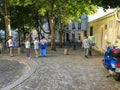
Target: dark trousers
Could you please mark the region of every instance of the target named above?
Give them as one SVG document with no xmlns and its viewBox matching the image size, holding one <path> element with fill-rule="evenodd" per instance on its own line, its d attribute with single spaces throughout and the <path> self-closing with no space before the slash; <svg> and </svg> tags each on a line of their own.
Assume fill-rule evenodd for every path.
<svg viewBox="0 0 120 90">
<path fill-rule="evenodd" d="M 92 56 L 92 46 L 90 46 L 89 51 L 89 55 Z"/>
<path fill-rule="evenodd" d="M 30 48 L 26 48 L 26 57 L 30 57 Z"/>
</svg>

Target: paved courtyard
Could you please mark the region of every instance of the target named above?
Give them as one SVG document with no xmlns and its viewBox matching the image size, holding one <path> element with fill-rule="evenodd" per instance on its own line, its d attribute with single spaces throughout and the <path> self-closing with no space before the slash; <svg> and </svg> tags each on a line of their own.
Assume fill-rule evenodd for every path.
<svg viewBox="0 0 120 90">
<path fill-rule="evenodd" d="M 25 69 L 25 65 L 18 62 L 19 61 L 13 61 L 15 62 L 11 61 L 2 59 L 0 61 L 0 88 L 6 87 L 8 85 L 12 83 L 10 82 L 13 82 L 19 78 L 21 75 L 22 77 L 23 71 Z"/>
<path fill-rule="evenodd" d="M 27 79 L 25 81 L 14 88 L 11 90 L 120 90 L 120 82 L 115 81 L 112 77 L 107 78 L 108 73 L 107 70 L 105 70 L 102 64 L 102 55 L 99 54 L 94 52 L 93 55 L 88 58 L 84 58 L 83 55 L 83 50 L 81 49 L 74 50 L 70 50 L 70 55 L 64 55 L 64 49 L 57 48 L 57 51 L 50 51 L 48 48 L 47 57 L 43 57 L 35 58 L 33 52 L 32 55 L 32 61 L 36 62 L 37 64 L 36 63 L 37 68 L 35 72 Z"/>
<path fill-rule="evenodd" d="M 35 58 L 33 56 L 33 60 L 38 64 L 36 72 L 27 80 L 23 83 L 12 90 L 118 90 L 120 87 L 120 83 L 116 81 L 112 78 L 107 78 L 105 77 L 109 74 L 107 72 L 102 65 L 102 56 L 96 53 L 94 53 L 94 55 L 88 58 L 84 58 L 83 55 L 83 50 L 77 49 L 79 50 L 72 50 L 70 51 L 70 55 L 64 55 L 63 52 L 65 50 L 57 48 L 57 51 L 52 51 L 48 50 L 48 54 L 47 57 L 43 57 Z"/>
</svg>

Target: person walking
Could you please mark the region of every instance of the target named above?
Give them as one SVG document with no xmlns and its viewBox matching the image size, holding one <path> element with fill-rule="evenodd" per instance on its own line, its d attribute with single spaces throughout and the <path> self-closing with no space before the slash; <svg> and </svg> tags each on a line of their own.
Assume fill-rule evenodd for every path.
<svg viewBox="0 0 120 90">
<path fill-rule="evenodd" d="M 34 44 L 35 55 L 37 58 L 39 54 L 38 50 L 39 52 L 39 42 L 38 37 L 35 37 Z"/>
<path fill-rule="evenodd" d="M 44 37 L 43 35 L 40 41 L 40 56 L 46 56 L 46 47 L 47 41 Z"/>
<path fill-rule="evenodd" d="M 26 38 L 25 41 L 26 53 L 26 58 L 29 59 L 30 59 L 30 39 L 28 38 Z"/>
<path fill-rule="evenodd" d="M 87 35 L 83 41 L 83 45 L 82 45 L 84 49 L 84 55 L 87 59 L 89 53 L 90 43 L 90 39 L 89 41 L 88 37 Z"/>
<path fill-rule="evenodd" d="M 8 42 L 7 40 L 9 50 L 10 56 L 11 57 L 13 57 L 13 45 L 14 47 L 13 42 L 12 36 L 9 36 Z"/>
</svg>

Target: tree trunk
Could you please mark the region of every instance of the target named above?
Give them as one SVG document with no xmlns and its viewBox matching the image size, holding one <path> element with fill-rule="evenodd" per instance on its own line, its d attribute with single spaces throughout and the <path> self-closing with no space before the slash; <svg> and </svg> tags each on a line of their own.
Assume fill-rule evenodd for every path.
<svg viewBox="0 0 120 90">
<path fill-rule="evenodd" d="M 54 23 L 53 16 L 53 8 L 54 0 L 50 0 L 51 9 L 50 12 L 50 23 L 51 35 L 51 50 L 55 50 L 54 51 L 56 50 L 55 45 L 55 36 L 54 25 L 53 21 Z"/>
<path fill-rule="evenodd" d="M 62 48 L 63 46 L 63 24 L 61 23 L 61 19 L 59 23 L 60 28 L 59 33 L 59 47 Z"/>
<path fill-rule="evenodd" d="M 10 17 L 9 12 L 7 8 L 7 1 L 5 0 L 5 6 L 4 4 L 5 13 L 5 17 L 4 15 L 5 21 L 5 28 L 6 28 L 5 33 L 5 37 L 7 40 L 8 36 L 11 36 L 11 32 L 10 21 Z"/>
<path fill-rule="evenodd" d="M 20 40 L 20 28 L 18 28 L 18 47 L 22 46 L 21 45 Z"/>
<path fill-rule="evenodd" d="M 50 24 L 51 30 L 51 50 L 56 50 L 55 45 L 55 32 L 53 28 L 53 19 L 51 19 L 50 22 L 51 26 Z"/>
<path fill-rule="evenodd" d="M 59 32 L 60 36 L 59 34 L 59 47 L 62 48 L 63 46 L 63 34 L 61 29 Z"/>
</svg>

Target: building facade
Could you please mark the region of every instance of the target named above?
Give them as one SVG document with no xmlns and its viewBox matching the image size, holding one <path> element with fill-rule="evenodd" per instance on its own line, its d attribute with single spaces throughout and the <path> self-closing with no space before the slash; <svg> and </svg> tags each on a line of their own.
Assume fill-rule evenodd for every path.
<svg viewBox="0 0 120 90">
<path fill-rule="evenodd" d="M 80 42 L 81 41 L 83 37 L 87 35 L 87 29 L 88 21 L 88 17 L 85 15 L 80 17 L 81 22 L 77 23 L 79 22 L 72 21 L 66 28 L 65 33 L 65 39 L 66 41 L 71 40 L 71 41 L 76 40 L 74 41 Z"/>
<path fill-rule="evenodd" d="M 119 48 L 120 46 L 120 11 L 117 7 L 117 9 L 113 10 L 114 11 L 104 16 L 90 22 L 88 24 L 87 32 L 88 36 L 95 36 L 96 40 L 96 46 L 93 47 L 94 49 L 98 51 L 103 52 L 105 51 L 107 46 L 110 45 L 114 45 L 116 40 L 119 42 L 116 44 Z"/>
<path fill-rule="evenodd" d="M 74 41 L 74 40 L 78 42 L 80 42 L 81 41 L 83 36 L 87 35 L 87 29 L 88 21 L 88 17 L 85 15 L 80 17 L 81 21 L 80 23 L 73 21 L 65 28 L 65 32 L 63 38 L 63 43 L 65 39 L 65 42 L 69 40 Z M 60 38 L 59 31 L 59 30 L 55 30 L 55 42 L 59 42 L 59 36 Z M 41 34 L 45 36 L 45 37 L 48 41 L 49 43 L 51 41 L 50 36 L 51 38 L 50 34 L 45 34 L 41 29 Z M 43 27 L 45 31 L 45 32 L 49 32 L 49 29 L 47 21 L 43 26 Z M 32 31 L 32 36 L 34 40 L 34 37 L 38 36 L 37 32 L 34 28 Z"/>
</svg>

